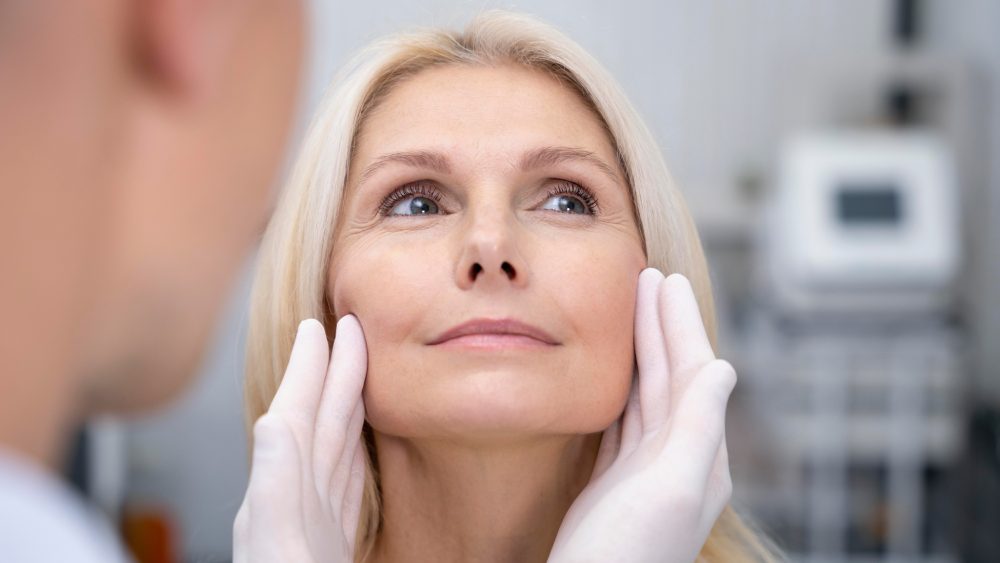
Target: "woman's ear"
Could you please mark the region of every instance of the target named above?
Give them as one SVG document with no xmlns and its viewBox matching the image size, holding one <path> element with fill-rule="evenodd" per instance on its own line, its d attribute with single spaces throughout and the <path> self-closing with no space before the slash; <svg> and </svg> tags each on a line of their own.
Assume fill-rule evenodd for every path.
<svg viewBox="0 0 1000 563">
<path fill-rule="evenodd" d="M 140 77 L 152 88 L 162 93 L 196 101 L 210 96 L 217 84 L 223 80 L 223 67 L 232 48 L 242 11 L 241 2 L 233 0 L 141 0 L 135 4 L 136 31 L 134 51 Z"/>
</svg>

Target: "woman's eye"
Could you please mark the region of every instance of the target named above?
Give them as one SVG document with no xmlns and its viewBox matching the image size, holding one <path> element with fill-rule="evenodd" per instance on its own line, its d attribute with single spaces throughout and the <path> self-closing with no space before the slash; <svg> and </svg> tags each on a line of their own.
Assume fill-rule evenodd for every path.
<svg viewBox="0 0 1000 563">
<path fill-rule="evenodd" d="M 432 199 L 422 196 L 411 196 L 403 199 L 392 207 L 389 213 L 391 215 L 414 215 L 435 214 L 439 211 L 438 206 Z"/>
<path fill-rule="evenodd" d="M 549 209 L 567 213 L 580 214 L 586 214 L 590 212 L 588 206 L 578 197 L 562 194 L 551 197 L 543 204 L 542 209 Z"/>
</svg>

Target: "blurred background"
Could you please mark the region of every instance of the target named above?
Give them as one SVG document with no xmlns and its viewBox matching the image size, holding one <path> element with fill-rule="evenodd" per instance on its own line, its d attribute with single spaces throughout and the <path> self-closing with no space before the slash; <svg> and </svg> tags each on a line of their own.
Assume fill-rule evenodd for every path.
<svg viewBox="0 0 1000 563">
<path fill-rule="evenodd" d="M 1000 0 L 875 0 L 726 2 L 721 0 L 468 2 L 439 0 L 356 3 L 313 1 L 311 62 L 302 97 L 297 140 L 331 77 L 351 53 L 382 34 L 419 25 L 460 26 L 481 9 L 501 7 L 532 13 L 564 30 L 610 68 L 652 127 L 695 216 L 712 269 L 720 324 L 720 351 L 742 374 L 730 405 L 728 440 L 735 487 L 734 502 L 797 561 L 1000 562 L 1000 191 Z M 98 420 L 81 430 L 77 453 L 66 473 L 119 522 L 140 562 L 219 562 L 231 559 L 231 528 L 248 476 L 241 406 L 241 377 L 250 263 L 194 390 L 168 410 L 138 421 Z"/>
</svg>

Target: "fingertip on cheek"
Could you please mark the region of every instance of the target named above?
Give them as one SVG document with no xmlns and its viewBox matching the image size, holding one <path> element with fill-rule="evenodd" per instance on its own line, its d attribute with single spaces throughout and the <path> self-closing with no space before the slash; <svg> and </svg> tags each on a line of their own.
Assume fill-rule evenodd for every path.
<svg viewBox="0 0 1000 563">
<path fill-rule="evenodd" d="M 642 269 L 639 274 L 640 278 L 644 276 L 656 275 L 663 276 L 662 272 L 656 268 L 651 266 L 647 266 Z"/>
<path fill-rule="evenodd" d="M 684 275 L 678 272 L 674 272 L 667 276 L 665 280 L 665 284 L 671 284 L 676 287 L 683 288 L 686 286 L 688 288 L 692 287 L 689 279 Z"/>
<path fill-rule="evenodd" d="M 356 314 L 352 303 L 349 298 L 350 293 L 343 283 L 337 283 L 337 279 L 332 279 L 327 287 L 327 298 L 330 307 L 337 321 L 349 314 Z"/>
<path fill-rule="evenodd" d="M 664 274 L 659 270 L 655 268 L 650 267 L 642 270 L 639 275 L 638 280 L 638 287 L 640 291 L 643 288 L 657 287 L 664 278 Z"/>
</svg>

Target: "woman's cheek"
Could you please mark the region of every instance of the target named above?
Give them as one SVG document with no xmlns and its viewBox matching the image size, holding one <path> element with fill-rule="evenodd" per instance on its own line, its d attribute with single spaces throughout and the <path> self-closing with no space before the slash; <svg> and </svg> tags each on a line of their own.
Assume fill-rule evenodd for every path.
<svg viewBox="0 0 1000 563">
<path fill-rule="evenodd" d="M 408 418 L 407 411 L 418 397 L 419 389 L 412 388 L 411 378 L 404 377 L 420 366 L 413 365 L 413 339 L 418 336 L 419 324 L 433 300 L 428 287 L 429 268 L 426 257 L 398 245 L 379 245 L 344 253 L 331 288 L 334 306 L 338 317 L 349 313 L 357 316 L 363 330 L 368 351 L 368 371 L 365 382 L 364 399 L 368 422 L 381 432 L 397 433 L 405 431 Z"/>
<path fill-rule="evenodd" d="M 582 277 L 586 293 L 580 295 L 580 302 L 585 303 L 587 308 L 579 312 L 586 320 L 587 339 L 591 341 L 590 349 L 601 356 L 592 358 L 595 364 L 603 365 L 605 376 L 614 378 L 605 382 L 610 396 L 618 398 L 623 406 L 631 382 L 634 363 L 634 317 L 639 274 L 644 266 L 644 257 L 637 257 L 627 248 L 610 248 L 601 255 L 591 257 L 596 263 L 608 265 L 594 272 L 588 277 Z"/>
<path fill-rule="evenodd" d="M 587 247 L 564 255 L 577 256 L 575 260 L 563 262 L 561 266 L 563 270 L 561 286 L 570 300 L 563 305 L 569 311 L 576 311 L 575 316 L 586 317 L 590 326 L 601 327 L 603 331 L 619 334 L 624 326 L 631 334 L 633 323 L 635 302 L 639 274 L 644 267 L 645 258 L 639 249 L 628 246 L 604 244 L 599 240 Z"/>
<path fill-rule="evenodd" d="M 362 325 L 370 351 L 378 347 L 390 349 L 411 339 L 417 334 L 421 320 L 435 303 L 434 289 L 442 286 L 441 280 L 433 278 L 435 267 L 427 260 L 428 252 L 417 252 L 412 244 L 386 244 L 365 246 L 361 251 L 346 250 L 339 258 L 335 273 L 331 271 L 331 283 L 327 290 L 332 294 L 332 304 L 338 317 L 348 314 L 355 314 Z"/>
</svg>

